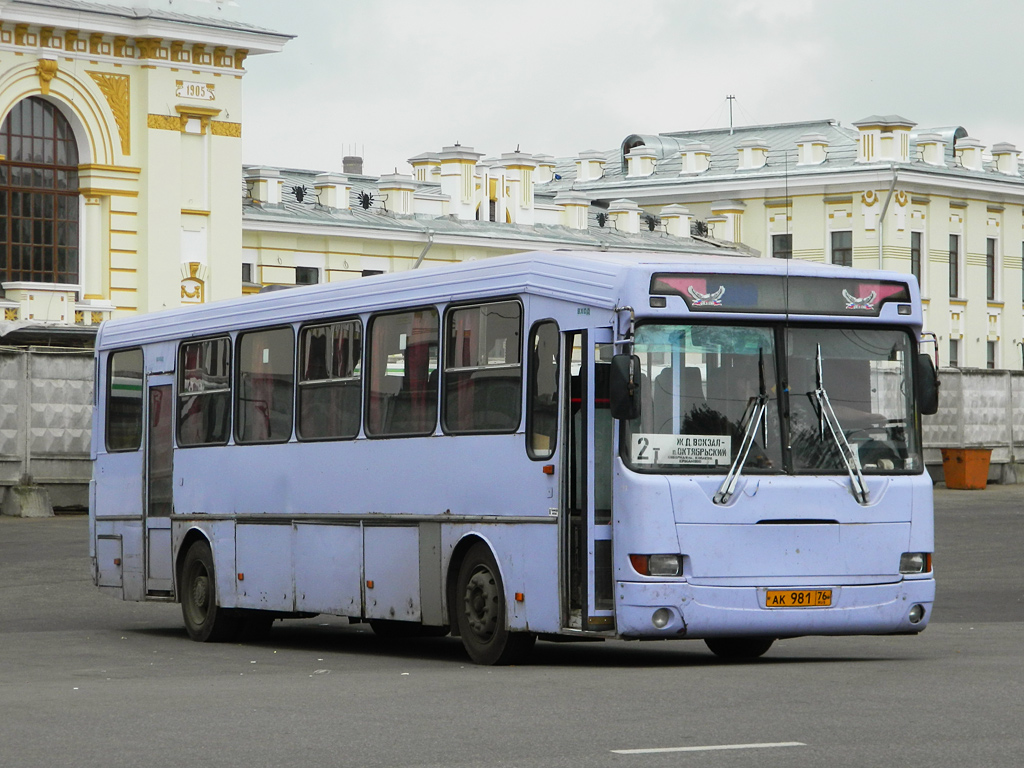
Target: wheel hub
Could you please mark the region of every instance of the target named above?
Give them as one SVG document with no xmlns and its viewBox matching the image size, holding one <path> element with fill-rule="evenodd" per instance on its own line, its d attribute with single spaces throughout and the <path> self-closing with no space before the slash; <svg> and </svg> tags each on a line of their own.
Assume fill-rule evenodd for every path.
<svg viewBox="0 0 1024 768">
<path fill-rule="evenodd" d="M 496 609 L 499 599 L 496 582 L 491 573 L 485 568 L 478 568 L 468 580 L 464 597 L 465 613 L 470 628 L 475 635 L 485 640 L 490 638 L 493 634 L 498 618 Z"/>
</svg>

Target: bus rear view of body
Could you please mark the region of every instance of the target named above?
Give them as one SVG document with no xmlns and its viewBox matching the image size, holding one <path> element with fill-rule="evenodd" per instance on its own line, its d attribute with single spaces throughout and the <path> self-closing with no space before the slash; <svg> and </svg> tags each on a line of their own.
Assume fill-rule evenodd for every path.
<svg viewBox="0 0 1024 768">
<path fill-rule="evenodd" d="M 720 657 L 758 657 L 777 639 L 805 635 L 917 633 L 928 624 L 934 596 L 931 482 L 922 459 L 920 416 L 936 409 L 935 370 L 918 348 L 922 312 L 916 282 L 903 275 L 755 259 L 696 244 L 692 254 L 528 254 L 270 294 L 105 323 L 98 338 L 91 539 L 96 584 L 124 599 L 180 602 L 186 627 L 195 640 L 229 639 L 282 618 L 334 613 L 392 636 L 458 635 L 477 663 L 510 663 L 540 638 L 701 638 Z"/>
</svg>

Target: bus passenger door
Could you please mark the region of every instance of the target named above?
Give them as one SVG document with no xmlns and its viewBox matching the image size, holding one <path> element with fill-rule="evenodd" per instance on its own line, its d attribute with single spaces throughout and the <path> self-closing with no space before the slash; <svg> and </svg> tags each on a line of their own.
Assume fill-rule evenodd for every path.
<svg viewBox="0 0 1024 768">
<path fill-rule="evenodd" d="M 147 388 L 146 450 L 145 525 L 145 567 L 146 595 L 151 596 L 169 596 L 173 590 L 170 516 L 172 511 L 173 477 L 173 399 L 172 376 L 168 374 L 148 375 Z"/>
<path fill-rule="evenodd" d="M 564 624 L 571 628 L 594 631 L 614 630 L 611 536 L 611 470 L 612 422 L 608 398 L 608 372 L 613 348 L 611 329 L 566 332 L 564 355 L 568 396 L 566 468 L 563 476 L 569 478 L 565 491 L 563 526 L 563 584 L 566 589 L 564 604 L 568 608 Z"/>
</svg>

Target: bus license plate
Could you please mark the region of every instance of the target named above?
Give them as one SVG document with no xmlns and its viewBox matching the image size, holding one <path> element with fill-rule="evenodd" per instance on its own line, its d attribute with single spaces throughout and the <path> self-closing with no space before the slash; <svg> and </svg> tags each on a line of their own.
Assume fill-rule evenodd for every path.
<svg viewBox="0 0 1024 768">
<path fill-rule="evenodd" d="M 813 590 L 766 590 L 766 608 L 772 608 L 828 607 L 832 605 L 832 589 L 815 589 Z"/>
</svg>

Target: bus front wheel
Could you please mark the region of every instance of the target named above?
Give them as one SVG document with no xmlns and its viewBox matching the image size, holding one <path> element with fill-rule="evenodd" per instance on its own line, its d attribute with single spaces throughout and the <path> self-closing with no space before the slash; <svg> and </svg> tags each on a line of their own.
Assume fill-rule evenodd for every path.
<svg viewBox="0 0 1024 768">
<path fill-rule="evenodd" d="M 186 629 L 191 639 L 201 642 L 220 642 L 231 639 L 238 629 L 239 621 L 234 612 L 217 605 L 215 573 L 212 552 L 207 541 L 197 541 L 191 546 L 186 554 L 182 569 L 182 612 Z"/>
<path fill-rule="evenodd" d="M 705 639 L 705 644 L 716 656 L 723 660 L 734 661 L 751 660 L 759 657 L 768 651 L 774 642 L 774 638 L 766 637 L 736 637 L 734 638 L 711 638 Z"/>
<path fill-rule="evenodd" d="M 511 664 L 523 658 L 531 649 L 536 639 L 534 634 L 508 631 L 504 590 L 499 570 L 489 547 L 482 543 L 476 543 L 470 548 L 460 566 L 456 588 L 456 615 L 461 638 L 468 655 L 475 663 L 487 665 Z"/>
</svg>

